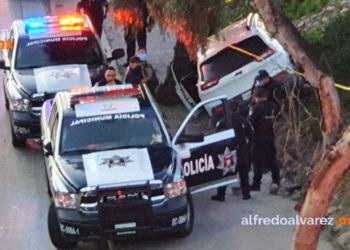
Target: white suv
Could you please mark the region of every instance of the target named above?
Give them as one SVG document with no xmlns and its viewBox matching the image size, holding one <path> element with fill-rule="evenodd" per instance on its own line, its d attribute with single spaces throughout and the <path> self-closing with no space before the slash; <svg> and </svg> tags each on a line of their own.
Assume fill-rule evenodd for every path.
<svg viewBox="0 0 350 250">
<path fill-rule="evenodd" d="M 289 55 L 278 41 L 270 36 L 266 30 L 264 24 L 258 14 L 251 14 L 248 17 L 240 21 L 233 23 L 219 32 L 217 36 L 214 35 L 208 38 L 208 44 L 204 53 L 198 53 L 197 66 L 198 79 L 197 86 L 198 94 L 201 101 L 222 95 L 226 95 L 228 99 L 236 99 L 239 103 L 244 104 L 251 96 L 251 88 L 258 71 L 263 69 L 267 71 L 269 75 L 277 80 L 282 80 L 287 77 L 295 77 L 287 74 L 286 68 L 293 69 L 293 64 Z M 185 93 L 186 87 L 177 81 L 177 92 L 187 107 L 190 107 L 189 103 L 194 103 L 194 98 L 189 98 L 189 95 L 193 96 L 193 93 Z M 257 60 L 253 57 L 234 49 L 230 47 L 232 45 L 268 60 Z M 211 116 L 215 106 L 215 102 L 205 106 L 207 111 Z"/>
</svg>

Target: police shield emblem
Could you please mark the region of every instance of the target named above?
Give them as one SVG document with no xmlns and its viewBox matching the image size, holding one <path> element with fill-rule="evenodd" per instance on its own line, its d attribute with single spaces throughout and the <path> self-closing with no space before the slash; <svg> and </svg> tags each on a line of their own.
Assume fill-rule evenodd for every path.
<svg viewBox="0 0 350 250">
<path fill-rule="evenodd" d="M 235 172 L 236 168 L 236 164 L 237 160 L 236 150 L 232 151 L 227 147 L 226 148 L 224 154 L 218 154 L 218 157 L 220 161 L 218 167 L 217 165 L 217 169 L 221 169 L 223 172 L 224 177 L 227 173 L 231 172 Z"/>
</svg>

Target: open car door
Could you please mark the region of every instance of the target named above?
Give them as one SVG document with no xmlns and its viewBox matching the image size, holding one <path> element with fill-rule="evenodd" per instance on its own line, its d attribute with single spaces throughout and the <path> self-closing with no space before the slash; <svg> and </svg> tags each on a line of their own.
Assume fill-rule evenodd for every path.
<svg viewBox="0 0 350 250">
<path fill-rule="evenodd" d="M 225 117 L 230 117 L 228 102 L 225 96 L 221 96 L 198 103 L 191 111 L 184 121 L 175 135 L 172 142 L 173 146 L 178 156 L 178 161 L 181 161 L 186 182 L 192 193 L 198 192 L 237 182 L 236 173 L 236 165 L 237 161 L 236 152 L 236 144 L 235 133 L 232 128 L 231 119 L 225 119 L 227 129 L 222 131 L 216 131 L 215 124 L 211 123 L 211 119 L 204 109 L 205 104 L 212 103 L 221 108 Z"/>
</svg>

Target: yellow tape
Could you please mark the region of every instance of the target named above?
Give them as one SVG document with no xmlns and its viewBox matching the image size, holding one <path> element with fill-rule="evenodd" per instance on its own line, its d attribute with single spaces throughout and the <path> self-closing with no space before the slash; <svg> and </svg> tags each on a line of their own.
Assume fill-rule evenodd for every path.
<svg viewBox="0 0 350 250">
<path fill-rule="evenodd" d="M 252 53 L 241 48 L 237 47 L 233 45 L 229 45 L 229 47 L 238 51 L 245 54 L 255 58 L 256 59 L 260 61 L 262 61 L 266 60 L 266 59 L 256 55 Z M 293 73 L 300 76 L 304 76 L 304 74 L 300 72 L 294 70 L 290 70 L 286 68 L 284 68 L 277 64 L 280 68 L 291 73 Z M 345 90 L 350 91 L 350 87 L 335 83 L 335 86 L 338 88 Z"/>
</svg>

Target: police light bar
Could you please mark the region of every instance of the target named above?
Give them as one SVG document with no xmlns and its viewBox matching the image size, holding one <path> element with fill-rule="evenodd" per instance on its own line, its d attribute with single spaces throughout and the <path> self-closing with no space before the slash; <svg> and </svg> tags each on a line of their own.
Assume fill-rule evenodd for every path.
<svg viewBox="0 0 350 250">
<path fill-rule="evenodd" d="M 29 34 L 33 34 L 44 33 L 50 30 L 51 29 L 59 29 L 63 31 L 72 30 L 82 30 L 84 25 L 84 17 L 80 15 L 76 15 L 74 16 L 66 16 L 62 17 L 54 16 L 46 17 L 32 18 L 24 20 L 25 28 L 26 32 Z"/>
<path fill-rule="evenodd" d="M 71 106 L 80 103 L 80 104 L 94 102 L 98 100 L 103 99 L 114 97 L 137 96 L 143 96 L 143 94 L 140 86 L 135 87 L 131 84 L 124 84 L 122 85 L 108 86 L 96 87 L 92 87 L 74 88 L 69 91 Z"/>
</svg>

